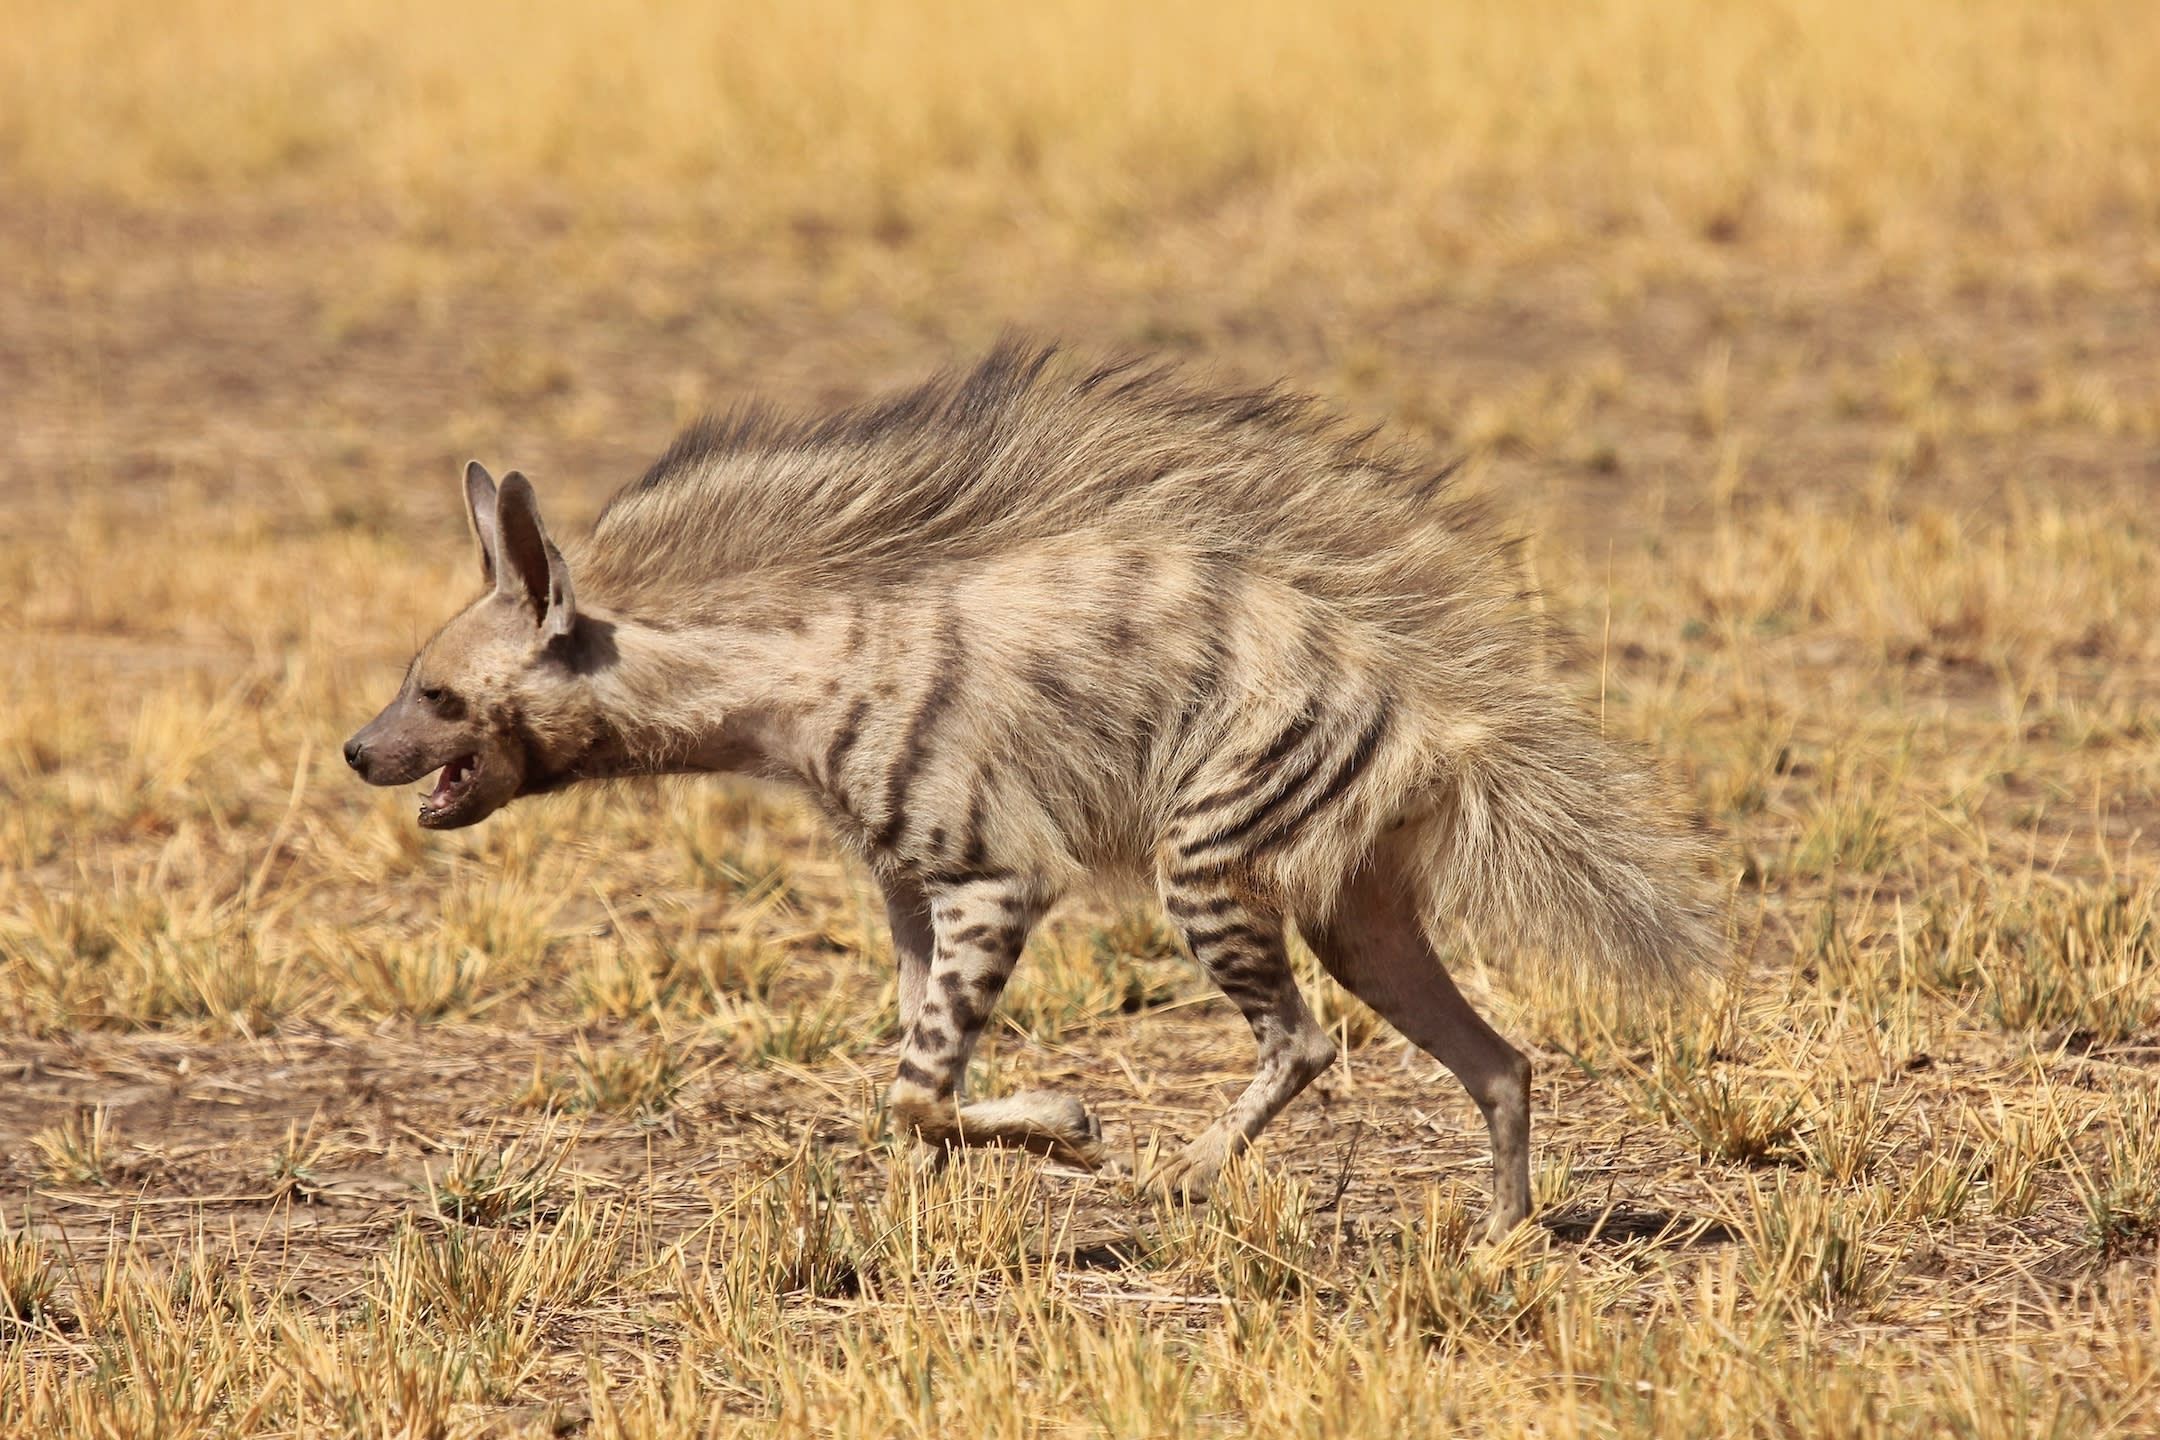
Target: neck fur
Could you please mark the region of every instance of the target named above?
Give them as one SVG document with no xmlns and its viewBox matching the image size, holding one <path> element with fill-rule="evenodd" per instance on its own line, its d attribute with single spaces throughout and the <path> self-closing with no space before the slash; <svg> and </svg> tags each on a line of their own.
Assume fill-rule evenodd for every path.
<svg viewBox="0 0 2160 1440">
<path fill-rule="evenodd" d="M 665 627 L 626 617 L 596 616 L 612 653 L 589 674 L 614 773 L 625 775 L 708 773 L 798 774 L 806 758 L 805 723 L 821 692 L 842 620 L 831 612 L 808 614 L 765 627 L 718 621 Z"/>
</svg>

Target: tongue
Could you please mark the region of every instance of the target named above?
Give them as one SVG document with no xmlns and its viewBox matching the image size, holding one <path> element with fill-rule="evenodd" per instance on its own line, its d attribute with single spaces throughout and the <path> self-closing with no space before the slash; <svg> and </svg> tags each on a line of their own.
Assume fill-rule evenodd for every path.
<svg viewBox="0 0 2160 1440">
<path fill-rule="evenodd" d="M 443 768 L 433 789 L 429 794 L 427 802 L 430 806 L 439 807 L 451 798 L 457 785 L 464 779 L 469 770 L 469 761 L 461 757 Z"/>
</svg>

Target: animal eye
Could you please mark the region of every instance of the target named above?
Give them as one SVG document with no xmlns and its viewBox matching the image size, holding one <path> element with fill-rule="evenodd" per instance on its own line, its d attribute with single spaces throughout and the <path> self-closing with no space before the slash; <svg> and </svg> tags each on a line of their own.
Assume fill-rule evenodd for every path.
<svg viewBox="0 0 2160 1440">
<path fill-rule="evenodd" d="M 431 704 L 440 704 L 448 699 L 448 692 L 440 686 L 423 686 L 419 692 L 422 699 Z"/>
</svg>

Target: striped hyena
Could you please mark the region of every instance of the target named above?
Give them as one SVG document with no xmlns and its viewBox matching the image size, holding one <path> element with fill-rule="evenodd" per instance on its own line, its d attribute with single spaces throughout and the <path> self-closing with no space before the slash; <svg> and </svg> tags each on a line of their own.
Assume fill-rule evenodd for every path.
<svg viewBox="0 0 2160 1440">
<path fill-rule="evenodd" d="M 1293 920 L 1328 972 L 1459 1077 L 1488 1122 L 1495 1168 L 1495 1226 L 1527 1214 L 1530 1064 L 1468 1006 L 1444 968 L 1433 937 L 1458 924 L 1505 946 L 1525 944 L 1628 986 L 1677 977 L 1710 951 L 1715 928 L 1695 889 L 1699 850 L 1641 768 L 1590 726 L 1547 665 L 1548 638 L 1506 548 L 1436 472 L 1281 391 L 1216 391 L 1132 362 L 1083 367 L 1008 345 L 967 375 L 813 421 L 749 411 L 697 425 L 604 509 L 588 538 L 558 549 L 524 477 L 466 470 L 466 504 L 488 590 L 426 643 L 389 706 L 346 745 L 347 760 L 370 784 L 403 784 L 440 769 L 418 819 L 436 829 L 473 824 L 513 799 L 600 777 L 742 771 L 798 784 L 862 852 L 884 890 L 898 964 L 903 1039 L 891 1110 L 925 1142 L 1011 1144 L 1090 1165 L 1101 1158 L 1098 1127 L 1072 1098 L 1035 1094 L 962 1102 L 965 1064 L 1031 930 L 1060 895 L 1103 875 L 1151 882 L 1189 951 L 1245 1016 L 1258 1040 L 1258 1073 L 1226 1113 L 1152 1178 L 1165 1191 L 1194 1195 L 1334 1058 L 1291 976 L 1284 927 Z"/>
</svg>

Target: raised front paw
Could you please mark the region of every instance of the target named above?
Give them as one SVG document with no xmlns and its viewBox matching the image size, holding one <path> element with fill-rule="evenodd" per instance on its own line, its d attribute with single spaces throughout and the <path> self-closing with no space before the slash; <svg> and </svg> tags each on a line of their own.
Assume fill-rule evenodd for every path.
<svg viewBox="0 0 2160 1440">
<path fill-rule="evenodd" d="M 1091 1170 L 1099 1170 L 1104 1162 L 1100 1122 L 1077 1098 L 1048 1092 L 1023 1092 L 1012 1097 L 1012 1102 L 1026 1113 L 1029 1123 L 1046 1142 L 1044 1153 L 1051 1159 Z"/>
</svg>

